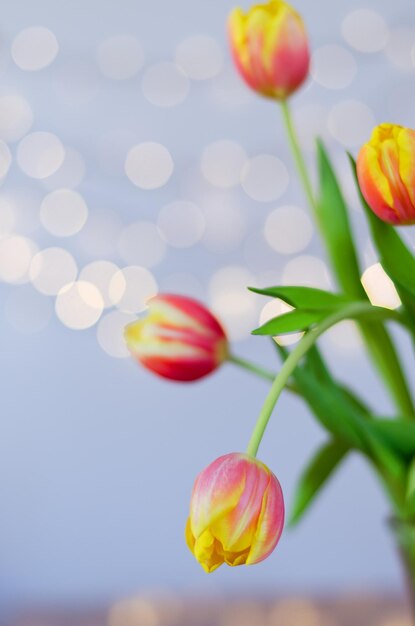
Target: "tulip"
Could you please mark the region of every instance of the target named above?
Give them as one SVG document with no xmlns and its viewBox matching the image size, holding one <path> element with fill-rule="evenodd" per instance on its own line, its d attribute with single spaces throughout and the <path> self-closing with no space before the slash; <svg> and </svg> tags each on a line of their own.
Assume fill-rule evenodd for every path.
<svg viewBox="0 0 415 626">
<path fill-rule="evenodd" d="M 265 96 L 280 100 L 284 100 L 300 86 L 308 75 L 310 58 L 307 36 L 302 18 L 289 4 L 282 0 L 271 0 L 266 4 L 253 6 L 246 14 L 239 8 L 233 10 L 229 19 L 229 35 L 233 59 L 242 77 L 251 88 Z"/>
<path fill-rule="evenodd" d="M 217 459 L 199 474 L 194 484 L 190 507 L 190 514 L 186 528 L 186 539 L 188 547 L 206 572 L 212 572 L 224 563 L 233 566 L 258 563 L 268 557 L 277 545 L 282 532 L 284 520 L 284 504 L 282 490 L 277 479 L 267 466 L 250 455 L 239 453 L 231 453 Z"/>
<path fill-rule="evenodd" d="M 368 205 L 381 220 L 396 225 L 407 225 L 415 223 L 415 131 L 401 126 L 390 124 L 382 124 L 374 129 L 370 141 L 362 147 L 357 160 L 357 173 L 361 191 Z"/>
<path fill-rule="evenodd" d="M 163 294 L 149 300 L 147 316 L 128 325 L 125 330 L 126 343 L 133 356 L 146 368 L 162 377 L 178 381 L 192 381 L 202 378 L 215 370 L 228 357 L 228 341 L 222 326 L 206 307 L 194 300 L 185 296 Z"/>
</svg>

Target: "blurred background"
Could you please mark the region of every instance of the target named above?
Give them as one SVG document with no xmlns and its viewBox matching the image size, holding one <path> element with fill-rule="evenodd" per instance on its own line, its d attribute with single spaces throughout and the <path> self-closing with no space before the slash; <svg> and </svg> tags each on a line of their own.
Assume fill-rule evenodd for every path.
<svg viewBox="0 0 415 626">
<path fill-rule="evenodd" d="M 205 301 L 223 321 L 239 355 L 277 369 L 275 353 L 267 340 L 248 336 L 251 329 L 276 312 L 275 305 L 246 291 L 246 285 L 299 284 L 334 288 L 288 152 L 278 106 L 249 92 L 234 71 L 227 46 L 225 22 L 234 0 L 89 1 L 15 0 L 2 7 L 0 22 L 0 369 L 2 414 L 0 444 L 0 615 L 9 626 L 13 615 L 39 611 L 37 618 L 23 616 L 16 623 L 33 626 L 76 623 L 73 614 L 61 622 L 47 611 L 99 612 L 79 623 L 130 626 L 188 622 L 181 598 L 199 598 L 197 623 L 302 625 L 335 624 L 335 608 L 356 597 L 350 623 L 356 624 L 359 607 L 382 616 L 384 624 L 402 624 L 399 604 L 388 610 L 370 597 L 402 598 L 401 570 L 387 526 L 388 509 L 377 484 L 362 459 L 350 456 L 298 530 L 286 532 L 274 556 L 255 568 L 223 568 L 207 577 L 185 546 L 183 532 L 194 475 L 218 455 L 245 448 L 268 385 L 229 365 L 199 384 L 179 386 L 158 380 L 138 367 L 129 357 L 122 339 L 122 327 L 144 311 L 146 299 L 160 290 L 188 294 Z M 415 127 L 415 9 L 412 0 L 350 0 L 346 3 L 296 0 L 307 24 L 313 51 L 311 77 L 291 103 L 311 168 L 315 134 L 326 140 L 342 178 L 360 248 L 364 284 L 375 302 L 397 307 L 396 295 L 379 267 L 355 193 L 345 151 L 355 154 L 376 123 L 391 121 Z M 300 401 L 285 394 L 273 418 L 259 455 L 279 476 L 289 505 L 301 468 L 325 436 Z M 392 408 L 366 360 L 354 325 L 344 323 L 321 342 L 335 373 L 354 385 L 384 415 Z M 267 598 L 268 604 L 228 604 L 216 614 L 207 598 L 236 598 Z M 413 228 L 403 234 L 415 243 Z M 325 599 L 320 610 L 311 598 Z M 286 598 L 274 607 L 274 598 Z"/>
</svg>

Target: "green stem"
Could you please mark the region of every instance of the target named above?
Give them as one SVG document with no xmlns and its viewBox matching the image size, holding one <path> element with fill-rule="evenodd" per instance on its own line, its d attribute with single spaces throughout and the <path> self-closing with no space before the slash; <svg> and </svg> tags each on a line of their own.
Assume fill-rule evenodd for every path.
<svg viewBox="0 0 415 626">
<path fill-rule="evenodd" d="M 273 382 L 275 379 L 276 373 L 266 369 L 240 357 L 230 354 L 227 360 L 229 362 L 266 380 Z M 298 390 L 293 383 L 287 383 L 286 387 L 289 391 L 293 393 L 298 394 Z"/>
<path fill-rule="evenodd" d="M 316 342 L 319 337 L 330 328 L 340 322 L 346 319 L 352 318 L 373 308 L 369 303 L 354 303 L 340 311 L 338 311 L 324 320 L 318 327 L 309 331 L 300 341 L 287 358 L 276 377 L 262 408 L 250 440 L 247 449 L 247 455 L 256 456 L 261 441 L 276 403 L 288 380 L 290 378 L 300 361 Z"/>
</svg>

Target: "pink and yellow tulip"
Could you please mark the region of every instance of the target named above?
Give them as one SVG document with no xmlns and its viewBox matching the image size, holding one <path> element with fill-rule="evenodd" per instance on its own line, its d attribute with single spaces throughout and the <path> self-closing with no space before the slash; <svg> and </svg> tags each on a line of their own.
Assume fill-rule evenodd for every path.
<svg viewBox="0 0 415 626">
<path fill-rule="evenodd" d="M 239 7 L 233 10 L 229 19 L 229 35 L 232 53 L 236 65 L 242 77 L 251 88 L 265 96 L 280 100 L 284 100 L 296 90 L 304 81 L 308 74 L 310 61 L 308 39 L 302 18 L 285 0 L 271 0 L 266 4 L 259 4 L 252 7 L 246 14 Z"/>
<path fill-rule="evenodd" d="M 193 299 L 177 295 L 158 295 L 148 302 L 148 313 L 145 318 L 136 321 L 126 327 L 125 332 L 126 343 L 134 358 L 149 370 L 165 378 L 182 382 L 200 379 L 215 370 L 228 357 L 228 343 L 226 335 L 221 325 L 208 309 Z"/>
<path fill-rule="evenodd" d="M 384 221 L 396 225 L 407 225 L 415 223 L 415 131 L 401 126 L 390 124 L 382 124 L 374 129 L 370 141 L 362 147 L 357 160 L 357 171 L 360 188 L 365 199 L 370 207 L 377 216 Z"/>
<path fill-rule="evenodd" d="M 190 513 L 186 528 L 186 541 L 193 554 L 206 572 L 212 572 L 224 563 L 233 566 L 258 563 L 268 557 L 277 545 L 282 532 L 284 521 L 284 502 L 281 487 L 275 475 L 261 462 L 249 455 L 240 453 L 231 453 L 217 459 L 199 474 L 195 482 L 191 498 Z"/>
</svg>

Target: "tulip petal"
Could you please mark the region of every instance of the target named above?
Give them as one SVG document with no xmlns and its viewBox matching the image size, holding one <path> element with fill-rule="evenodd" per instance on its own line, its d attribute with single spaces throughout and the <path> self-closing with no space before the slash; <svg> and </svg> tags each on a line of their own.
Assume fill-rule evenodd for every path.
<svg viewBox="0 0 415 626">
<path fill-rule="evenodd" d="M 267 558 L 276 546 L 279 540 L 283 529 L 284 521 L 284 511 L 282 491 L 278 481 L 275 476 L 271 473 L 268 486 L 264 493 L 261 512 L 258 521 L 257 528 L 246 563 L 248 565 L 255 564 Z"/>
</svg>

